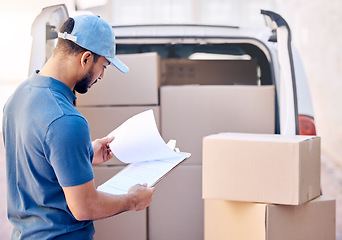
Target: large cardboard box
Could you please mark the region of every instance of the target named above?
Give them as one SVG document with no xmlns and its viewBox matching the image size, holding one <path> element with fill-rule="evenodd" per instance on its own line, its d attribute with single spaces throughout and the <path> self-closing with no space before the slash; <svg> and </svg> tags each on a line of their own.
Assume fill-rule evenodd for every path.
<svg viewBox="0 0 342 240">
<path fill-rule="evenodd" d="M 102 79 L 92 86 L 86 94 L 77 94 L 76 106 L 81 106 L 125 105 L 159 105 L 158 89 L 160 80 L 160 59 L 157 53 L 145 53 L 141 54 L 137 54 L 117 55 L 129 68 L 131 70 L 125 74 L 121 73 L 119 70 L 112 66 L 107 67 L 105 71 L 103 79 Z"/>
<path fill-rule="evenodd" d="M 202 138 L 207 135 L 224 132 L 274 133 L 275 125 L 275 97 L 274 86 L 231 86 L 227 85 L 213 86 L 185 85 L 187 86 L 164 86 L 160 88 L 161 104 L 161 119 L 162 135 L 164 139 L 176 139 L 178 147 L 183 151 L 190 152 L 193 156 L 183 164 L 202 163 Z"/>
<path fill-rule="evenodd" d="M 156 190 L 148 210 L 148 224 L 149 240 L 203 240 L 204 236 L 204 202 L 201 196 L 202 167 L 200 164 L 188 165 L 183 164 L 168 175 L 160 182 L 155 187 Z"/>
<path fill-rule="evenodd" d="M 106 136 L 125 121 L 131 117 L 137 114 L 147 110 L 152 109 L 153 111 L 158 129 L 160 129 L 160 106 L 135 106 L 101 107 L 82 107 L 76 107 L 87 120 L 90 128 L 91 136 L 92 140 Z M 120 165 L 124 164 L 115 157 L 103 164 L 112 165 Z"/>
<path fill-rule="evenodd" d="M 320 195 L 320 138 L 315 136 L 288 136 L 264 134 L 223 133 L 208 136 L 203 139 L 203 198 L 253 202 L 272 203 L 295 205 L 302 204 Z"/>
<path fill-rule="evenodd" d="M 205 240 L 276 240 L 335 240 L 335 200 L 325 197 L 320 197 L 299 206 L 280 205 L 252 203 L 205 199 Z"/>
<path fill-rule="evenodd" d="M 212 85 L 258 85 L 257 68 L 256 60 L 201 60 L 179 59 L 163 59 L 161 64 L 162 68 L 162 76 L 161 85 L 185 85 L 189 84 Z"/>
<path fill-rule="evenodd" d="M 114 239 L 127 240 L 147 240 L 147 210 L 142 211 L 134 212 L 125 212 L 115 216 L 108 218 L 100 220 L 96 220 L 94 223 L 96 232 L 94 236 L 94 240 L 110 240 Z M 121 170 L 123 169 L 123 167 L 115 166 L 93 166 L 95 178 L 94 179 L 96 187 L 100 185 L 109 179 Z"/>
</svg>

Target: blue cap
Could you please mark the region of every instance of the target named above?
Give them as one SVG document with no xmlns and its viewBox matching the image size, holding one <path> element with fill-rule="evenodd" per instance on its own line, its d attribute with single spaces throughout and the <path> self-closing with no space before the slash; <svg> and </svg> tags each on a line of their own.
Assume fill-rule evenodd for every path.
<svg viewBox="0 0 342 240">
<path fill-rule="evenodd" d="M 98 16 L 92 15 L 83 15 L 74 17 L 74 27 L 71 34 L 66 33 L 58 33 L 58 37 L 69 40 L 86 49 L 92 52 L 104 57 L 113 65 L 123 73 L 127 73 L 129 70 L 129 68 L 115 56 L 115 37 L 114 32 L 111 26 L 104 20 Z"/>
</svg>

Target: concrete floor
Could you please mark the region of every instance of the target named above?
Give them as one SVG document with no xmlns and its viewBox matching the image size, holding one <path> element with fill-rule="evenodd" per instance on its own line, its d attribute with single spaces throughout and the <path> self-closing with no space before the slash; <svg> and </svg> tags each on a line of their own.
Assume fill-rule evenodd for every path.
<svg viewBox="0 0 342 240">
<path fill-rule="evenodd" d="M 321 157 L 322 164 L 321 165 L 321 179 L 322 189 L 323 195 L 332 197 L 336 199 L 336 240 L 342 240 L 342 172 L 341 168 L 336 165 L 323 151 Z M 1 239 L 10 239 L 10 235 L 12 227 L 7 219 L 6 208 L 6 196 L 5 161 L 4 150 L 3 145 L 2 136 L 0 133 L 0 233 Z"/>
</svg>

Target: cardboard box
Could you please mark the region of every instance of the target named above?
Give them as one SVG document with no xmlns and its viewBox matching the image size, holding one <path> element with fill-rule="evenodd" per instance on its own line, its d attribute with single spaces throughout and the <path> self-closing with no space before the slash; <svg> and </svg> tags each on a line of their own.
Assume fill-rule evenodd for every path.
<svg viewBox="0 0 342 240">
<path fill-rule="evenodd" d="M 152 105 L 150 104 L 159 105 L 158 89 L 160 80 L 160 60 L 157 53 L 144 53 L 142 54 L 137 54 L 117 55 L 129 68 L 131 70 L 125 74 L 121 72 L 116 68 L 112 66 L 107 67 L 105 71 L 103 79 L 102 79 L 92 86 L 86 94 L 77 94 L 76 106 L 92 106 L 115 105 Z"/>
<path fill-rule="evenodd" d="M 147 220 L 146 210 L 142 211 L 134 212 L 125 212 L 115 216 L 108 218 L 94 221 L 95 228 L 96 232 L 94 236 L 94 240 L 110 240 L 114 239 L 127 240 L 147 240 Z M 93 166 L 95 178 L 95 185 L 96 187 L 100 185 L 109 179 L 121 170 L 124 167 L 114 166 Z M 134 231 L 131 230 L 134 229 Z"/>
<path fill-rule="evenodd" d="M 205 199 L 205 240 L 265 240 L 335 240 L 335 200 L 325 197 L 319 197 L 307 203 L 297 206 L 262 204 Z"/>
<path fill-rule="evenodd" d="M 158 129 L 160 129 L 160 106 L 149 107 L 151 106 L 123 106 L 119 107 L 76 107 L 87 120 L 90 128 L 91 136 L 92 140 L 106 136 L 125 121 L 131 117 L 141 112 L 151 109 L 153 110 L 156 122 Z M 112 165 L 120 165 L 124 164 L 115 157 L 103 164 Z"/>
<path fill-rule="evenodd" d="M 155 186 L 156 190 L 154 194 L 153 199 L 149 207 L 148 212 L 149 217 L 148 228 L 149 235 L 148 239 L 153 240 L 191 240 L 203 240 L 204 236 L 204 202 L 201 196 L 202 167 L 200 164 L 187 166 L 183 164 L 173 171 L 164 179 Z"/>
<path fill-rule="evenodd" d="M 212 85 L 258 85 L 257 68 L 256 60 L 201 60 L 179 59 L 162 59 L 162 78 L 161 85 L 184 85 L 189 84 Z"/>
<path fill-rule="evenodd" d="M 301 204 L 310 200 L 320 195 L 320 138 L 315 136 L 288 136 L 264 134 L 223 133 L 205 137 L 203 140 L 203 198 L 253 202 L 273 203 L 293 205 Z"/>
<path fill-rule="evenodd" d="M 202 138 L 208 135 L 223 132 L 271 133 L 274 133 L 275 125 L 275 94 L 274 86 L 204 86 L 189 85 L 185 86 L 164 86 L 160 88 L 161 104 L 161 132 L 164 139 L 177 139 L 177 145 L 181 151 L 190 152 L 193 156 L 183 164 L 202 163 Z"/>
</svg>

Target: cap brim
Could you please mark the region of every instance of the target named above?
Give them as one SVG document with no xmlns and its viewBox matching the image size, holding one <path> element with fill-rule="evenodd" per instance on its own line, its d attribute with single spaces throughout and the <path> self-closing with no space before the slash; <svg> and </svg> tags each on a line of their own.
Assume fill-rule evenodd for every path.
<svg viewBox="0 0 342 240">
<path fill-rule="evenodd" d="M 107 60 L 119 70 L 124 73 L 125 73 L 129 72 L 129 68 L 122 62 L 117 58 L 115 57 L 113 58 L 106 58 Z"/>
</svg>

